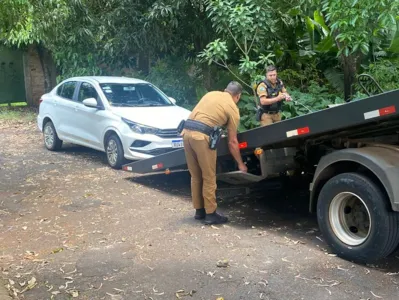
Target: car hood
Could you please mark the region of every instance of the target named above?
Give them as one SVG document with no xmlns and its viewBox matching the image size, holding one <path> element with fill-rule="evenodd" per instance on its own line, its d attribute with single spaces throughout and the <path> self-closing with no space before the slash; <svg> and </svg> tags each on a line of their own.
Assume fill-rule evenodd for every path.
<svg viewBox="0 0 399 300">
<path fill-rule="evenodd" d="M 114 114 L 127 119 L 133 122 L 152 127 L 162 129 L 173 129 L 177 128 L 180 122 L 187 119 L 191 112 L 184 108 L 177 106 L 164 106 L 162 107 L 113 107 L 111 108 Z"/>
</svg>

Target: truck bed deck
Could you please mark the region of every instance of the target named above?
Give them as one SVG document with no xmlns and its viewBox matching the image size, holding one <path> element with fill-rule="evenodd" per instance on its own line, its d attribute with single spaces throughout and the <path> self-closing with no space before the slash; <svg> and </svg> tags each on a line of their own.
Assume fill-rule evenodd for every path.
<svg viewBox="0 0 399 300">
<path fill-rule="evenodd" d="M 297 145 L 305 140 L 312 139 L 328 135 L 329 136 L 345 131 L 358 128 L 361 131 L 364 127 L 374 126 L 382 122 L 387 122 L 398 119 L 399 90 L 394 90 L 360 100 L 333 107 L 283 121 L 264 127 L 260 127 L 237 134 L 242 153 L 250 152 L 259 147 L 266 149 L 271 148 L 288 147 Z M 141 174 L 160 172 L 168 169 L 181 168 L 185 168 L 186 162 L 184 149 L 179 149 L 174 151 L 143 160 L 133 162 L 123 166 L 123 170 Z M 218 148 L 218 157 L 229 155 L 227 138 L 223 138 L 220 142 Z"/>
</svg>

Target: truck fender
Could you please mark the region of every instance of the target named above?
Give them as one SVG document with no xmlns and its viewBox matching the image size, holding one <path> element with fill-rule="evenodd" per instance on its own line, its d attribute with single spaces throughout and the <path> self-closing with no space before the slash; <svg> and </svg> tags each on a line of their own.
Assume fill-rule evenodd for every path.
<svg viewBox="0 0 399 300">
<path fill-rule="evenodd" d="M 362 148 L 351 148 L 333 152 L 322 157 L 317 166 L 310 188 L 310 199 L 309 208 L 310 212 L 314 212 L 316 208 L 319 193 L 325 183 L 331 178 L 341 173 L 357 171 L 360 169 L 366 169 L 374 175 L 374 176 L 384 188 L 389 198 L 392 210 L 399 211 L 399 186 L 398 182 L 399 176 L 399 148 L 388 145 L 374 145 Z"/>
</svg>

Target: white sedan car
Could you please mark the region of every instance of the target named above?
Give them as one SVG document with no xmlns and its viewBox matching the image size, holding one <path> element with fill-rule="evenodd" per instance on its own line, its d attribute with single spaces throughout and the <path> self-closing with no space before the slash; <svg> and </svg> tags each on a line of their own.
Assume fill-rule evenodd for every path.
<svg viewBox="0 0 399 300">
<path fill-rule="evenodd" d="M 70 78 L 57 85 L 51 92 L 44 94 L 40 100 L 39 113 L 37 119 L 38 127 L 43 132 L 45 148 L 53 151 L 61 148 L 63 141 L 84 146 L 105 152 L 110 166 L 118 170 L 125 163 L 125 159 L 134 160 L 145 159 L 183 147 L 183 142 L 177 131 L 177 127 L 182 120 L 186 120 L 189 115 L 190 111 L 176 105 L 174 99 L 167 96 L 159 89 L 150 83 L 142 80 L 124 77 L 87 76 Z"/>
</svg>

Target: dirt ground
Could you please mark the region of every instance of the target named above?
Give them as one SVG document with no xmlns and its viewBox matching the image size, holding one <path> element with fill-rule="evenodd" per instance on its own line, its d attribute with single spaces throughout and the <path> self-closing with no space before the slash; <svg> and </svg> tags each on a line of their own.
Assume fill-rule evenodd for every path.
<svg viewBox="0 0 399 300">
<path fill-rule="evenodd" d="M 286 188 L 281 189 L 278 182 L 269 185 L 267 190 L 257 191 L 245 196 L 227 197 L 223 193 L 219 202 L 219 209 L 230 218 L 231 222 L 223 226 L 204 226 L 193 218 L 194 213 L 190 201 L 189 176 L 186 172 L 168 175 L 136 176 L 131 173 L 113 170 L 107 166 L 103 153 L 68 144 L 59 152 L 47 152 L 35 123 L 0 122 L 0 257 L 1 275 L 8 289 L 20 299 L 214 299 L 271 299 L 275 300 L 314 299 L 399 299 L 399 253 L 376 265 L 358 265 L 341 259 L 330 253 L 319 231 L 315 217 L 307 213 L 307 192 Z"/>
</svg>

